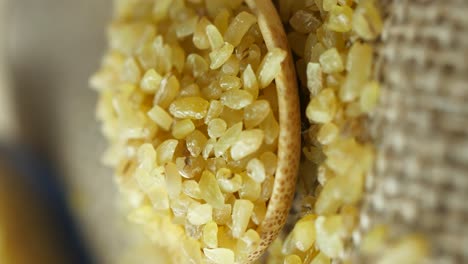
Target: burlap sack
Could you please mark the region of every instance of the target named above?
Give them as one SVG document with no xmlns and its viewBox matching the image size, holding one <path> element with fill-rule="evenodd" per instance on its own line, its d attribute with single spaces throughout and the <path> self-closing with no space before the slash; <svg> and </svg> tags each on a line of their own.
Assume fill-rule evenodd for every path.
<svg viewBox="0 0 468 264">
<path fill-rule="evenodd" d="M 396 237 L 409 233 L 420 232 L 428 239 L 431 247 L 429 263 L 468 263 L 468 0 L 385 0 L 381 2 L 386 18 L 385 29 L 378 49 L 377 76 L 383 85 L 380 106 L 373 117 L 370 125 L 378 152 L 374 170 L 367 184 L 368 191 L 362 209 L 361 234 L 366 233 L 372 226 L 383 223 L 391 225 L 392 235 Z M 372 260 L 361 259 L 357 263 L 372 263 Z"/>
</svg>

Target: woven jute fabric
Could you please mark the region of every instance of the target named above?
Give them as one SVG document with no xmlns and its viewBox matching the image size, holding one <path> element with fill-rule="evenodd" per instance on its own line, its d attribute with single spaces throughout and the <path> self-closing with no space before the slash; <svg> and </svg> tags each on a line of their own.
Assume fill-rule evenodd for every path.
<svg viewBox="0 0 468 264">
<path fill-rule="evenodd" d="M 397 237 L 417 232 L 426 237 L 431 247 L 428 263 L 468 263 L 468 0 L 389 0 L 380 2 L 386 19 L 381 41 L 378 46 L 376 70 L 377 77 L 382 83 L 381 104 L 369 123 L 377 149 L 377 158 L 374 170 L 367 183 L 367 194 L 363 202 L 360 231 L 356 241 L 375 225 L 386 224 L 390 226 L 392 236 Z M 358 263 L 373 263 L 362 258 Z"/>
</svg>

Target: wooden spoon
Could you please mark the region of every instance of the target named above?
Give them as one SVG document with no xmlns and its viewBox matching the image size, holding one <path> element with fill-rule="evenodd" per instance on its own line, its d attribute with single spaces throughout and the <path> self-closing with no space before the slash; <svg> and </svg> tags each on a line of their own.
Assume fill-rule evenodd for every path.
<svg viewBox="0 0 468 264">
<path fill-rule="evenodd" d="M 258 230 L 261 240 L 259 246 L 250 253 L 248 259 L 248 264 L 259 258 L 262 254 L 275 239 L 281 230 L 285 223 L 294 197 L 296 180 L 300 157 L 301 150 L 300 145 L 301 141 L 300 132 L 300 110 L 296 77 L 291 53 L 283 26 L 279 16 L 271 0 L 246 0 L 247 4 L 257 17 L 259 26 L 268 50 L 275 48 L 280 48 L 288 52 L 288 55 L 282 64 L 282 68 L 280 73 L 275 79 L 278 96 L 279 116 L 280 132 L 278 144 L 278 162 L 273 191 L 268 204 L 266 215 Z"/>
</svg>

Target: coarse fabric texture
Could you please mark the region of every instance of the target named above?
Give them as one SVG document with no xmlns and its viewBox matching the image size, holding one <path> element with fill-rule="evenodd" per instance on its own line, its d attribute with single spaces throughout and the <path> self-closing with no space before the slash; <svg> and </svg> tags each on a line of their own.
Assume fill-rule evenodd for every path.
<svg viewBox="0 0 468 264">
<path fill-rule="evenodd" d="M 432 248 L 429 263 L 468 263 L 468 74 L 468 0 L 400 0 L 390 1 L 384 0 L 381 4 L 386 17 L 381 43 L 378 48 L 377 75 L 382 84 L 381 102 L 370 124 L 378 151 L 375 167 L 367 185 L 368 191 L 363 205 L 360 233 L 364 234 L 374 226 L 382 224 L 390 224 L 393 237 L 415 232 L 423 234 L 429 241 Z M 355 263 L 375 263 L 369 259 L 361 258 Z"/>
</svg>

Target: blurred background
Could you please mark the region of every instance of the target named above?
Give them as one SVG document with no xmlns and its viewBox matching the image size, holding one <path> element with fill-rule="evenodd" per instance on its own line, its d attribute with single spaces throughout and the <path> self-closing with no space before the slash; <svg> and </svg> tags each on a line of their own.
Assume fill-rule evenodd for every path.
<svg viewBox="0 0 468 264">
<path fill-rule="evenodd" d="M 111 0 L 89 0 L 69 1 L 47 0 L 0 0 L 0 263 L 115 263 L 113 259 L 126 242 L 117 235 L 123 236 L 116 216 L 115 193 L 111 172 L 101 166 L 99 158 L 105 146 L 94 116 L 96 94 L 88 88 L 88 78 L 98 68 L 105 45 L 105 26 L 112 14 Z"/>
</svg>

